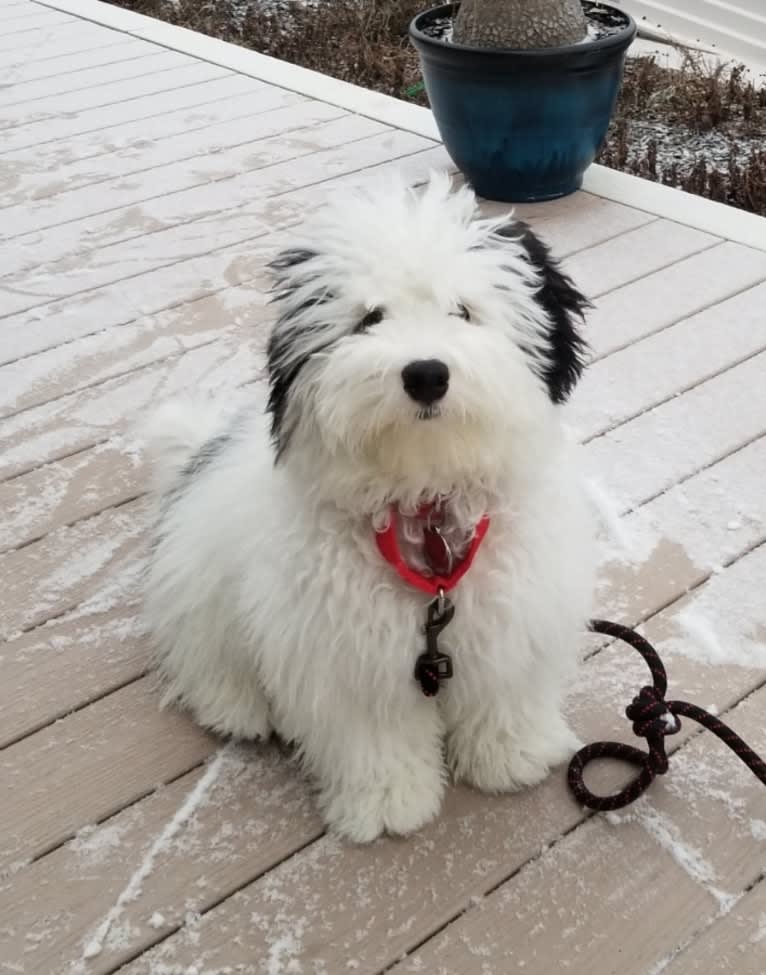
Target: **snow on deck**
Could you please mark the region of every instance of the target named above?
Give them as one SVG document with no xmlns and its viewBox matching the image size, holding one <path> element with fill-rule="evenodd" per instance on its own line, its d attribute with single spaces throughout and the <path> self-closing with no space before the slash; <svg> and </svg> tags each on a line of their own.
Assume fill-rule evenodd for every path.
<svg viewBox="0 0 766 975">
<path fill-rule="evenodd" d="M 761 975 L 766 968 L 766 791 L 718 744 L 688 726 L 673 740 L 672 772 L 630 811 L 590 817 L 569 798 L 562 769 L 536 790 L 503 798 L 453 788 L 440 819 L 413 838 L 354 849 L 323 833 L 306 784 L 280 748 L 225 745 L 196 729 L 183 714 L 160 710 L 137 620 L 138 584 L 146 537 L 145 474 L 135 441 L 135 419 L 152 404 L 191 387 L 225 394 L 263 381 L 263 345 L 269 320 L 263 266 L 303 216 L 333 191 L 400 171 L 414 183 L 450 163 L 442 148 L 407 117 L 401 128 L 373 109 L 357 114 L 328 93 L 322 100 L 232 68 L 246 53 L 197 59 L 167 28 L 114 29 L 96 21 L 134 16 L 84 0 L 60 0 L 56 9 L 26 0 L 0 0 L 0 513 L 0 971 L 25 975 L 260 975 L 374 973 L 577 975 Z M 579 436 L 604 524 L 598 613 L 642 626 L 668 660 L 672 694 L 717 710 L 758 748 L 766 752 L 766 490 L 766 223 L 594 169 L 585 193 L 518 211 L 547 238 L 596 305 L 587 327 L 594 360 L 570 407 L 569 421 Z M 621 710 L 647 676 L 630 651 L 592 639 L 569 708 L 582 739 L 630 737 Z M 598 775 L 602 787 L 620 781 L 613 768 Z"/>
</svg>

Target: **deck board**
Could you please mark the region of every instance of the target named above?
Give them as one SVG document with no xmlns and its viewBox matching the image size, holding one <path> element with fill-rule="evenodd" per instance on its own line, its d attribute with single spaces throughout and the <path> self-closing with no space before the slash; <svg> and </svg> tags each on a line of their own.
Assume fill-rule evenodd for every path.
<svg viewBox="0 0 766 975">
<path fill-rule="evenodd" d="M 247 136 L 247 126 L 233 121 L 223 132 L 194 132 L 184 145 L 161 143 L 158 151 L 124 173 L 106 174 L 104 179 L 94 179 L 92 183 L 104 183 L 96 203 L 91 183 L 6 209 L 3 213 L 10 236 L 31 234 L 106 211 L 95 208 L 107 205 L 110 211 L 139 205 L 204 185 L 240 178 L 243 173 L 268 167 L 383 132 L 386 128 L 379 123 L 349 115 L 334 106 L 307 101 L 257 116 L 260 131 Z M 172 160 L 163 159 L 167 151 L 172 155 Z"/>
<path fill-rule="evenodd" d="M 766 389 L 760 380 L 766 367 L 766 353 L 762 353 L 694 387 L 683 396 L 668 400 L 594 441 L 588 456 L 595 474 L 617 445 L 622 459 L 620 467 L 609 472 L 610 491 L 626 509 L 645 501 L 725 455 L 761 436 L 766 430 Z M 653 450 L 648 452 L 645 444 L 652 444 Z"/>
<path fill-rule="evenodd" d="M 0 235 L 0 639 L 0 776 L 12 786 L 0 791 L 0 967 L 26 975 L 288 975 L 297 971 L 476 975 L 590 975 L 619 969 L 621 975 L 761 975 L 766 967 L 763 866 L 766 794 L 730 756 L 688 724 L 671 740 L 671 774 L 626 815 L 591 818 L 571 800 L 559 770 L 537 789 L 503 798 L 450 788 L 443 815 L 416 837 L 354 849 L 323 833 L 307 782 L 277 746 L 223 746 L 175 710 L 162 711 L 140 622 L 140 579 L 150 515 L 136 425 L 147 410 L 168 396 L 201 390 L 263 399 L 263 351 L 270 318 L 265 264 L 327 197 L 398 174 L 414 184 L 453 164 L 434 140 L 260 80 L 151 41 L 78 18 L 79 0 L 64 12 L 26 0 L 0 0 Z M 766 253 L 665 215 L 579 192 L 563 200 L 514 208 L 545 238 L 595 304 L 587 327 L 594 360 L 569 409 L 604 520 L 597 610 L 642 627 L 667 659 L 673 693 L 719 710 L 758 747 L 766 748 L 766 621 L 762 596 L 766 574 L 766 337 L 761 313 L 766 295 Z M 582 738 L 631 737 L 621 709 L 646 677 L 640 660 L 608 640 L 590 637 L 568 709 Z M 608 766 L 593 776 L 602 788 L 616 787 L 622 773 Z M 512 208 L 485 200 L 483 213 L 500 217 Z"/>
<path fill-rule="evenodd" d="M 217 796 L 226 796 L 227 812 L 222 818 L 217 804 L 205 803 L 185 829 L 182 841 L 161 852 L 151 877 L 145 882 L 140 899 L 126 905 L 114 924 L 114 933 L 125 933 L 116 947 L 108 946 L 87 968 L 92 975 L 109 972 L 146 946 L 176 930 L 186 918 L 284 860 L 292 852 L 320 836 L 322 827 L 303 784 L 277 748 L 242 749 L 232 755 L 216 784 Z M 83 949 L 83 935 L 95 933 L 107 907 L 115 902 L 150 845 L 204 773 L 197 768 L 136 805 L 131 806 L 101 826 L 82 830 L 76 839 L 18 874 L 12 897 L 0 891 L 4 923 L 11 932 L 5 942 L 8 961 L 28 957 L 30 933 L 38 946 L 33 957 L 40 971 L 55 971 L 55 966 L 79 960 Z M 54 877 L 68 888 L 67 905 L 63 905 L 53 886 Z"/>
<path fill-rule="evenodd" d="M 663 970 L 668 975 L 728 975 L 732 972 L 742 975 L 763 975 L 766 954 L 766 885 L 762 881 L 746 893 L 736 907 L 723 918 L 715 920 L 687 949 L 680 952 Z"/>
<path fill-rule="evenodd" d="M 583 281 L 588 294 L 592 298 L 597 298 L 621 286 L 628 284 L 689 256 L 713 247 L 718 241 L 715 237 L 697 230 L 663 220 L 652 220 L 645 225 L 605 241 L 587 252 L 567 259 L 567 268 L 577 281 Z"/>
<path fill-rule="evenodd" d="M 109 147 L 100 153 L 90 154 L 68 164 L 63 161 L 64 153 L 71 153 L 71 142 L 64 147 L 56 146 L 58 161 L 42 179 L 26 171 L 7 196 L 11 207 L 21 203 L 32 204 L 37 201 L 70 193 L 81 188 L 173 163 L 177 163 L 210 153 L 220 154 L 227 149 L 254 142 L 293 128 L 302 128 L 315 120 L 310 115 L 308 123 L 301 116 L 291 117 L 286 110 L 307 101 L 301 96 L 278 89 L 263 88 L 259 90 L 254 82 L 253 89 L 241 103 L 242 116 L 201 126 L 197 119 L 188 125 L 191 131 L 184 131 L 174 136 L 168 129 L 169 125 L 167 117 L 157 127 L 164 137 L 154 143 L 144 125 L 139 128 L 140 135 L 134 144 L 118 151 L 110 151 Z M 309 103 L 318 117 L 320 108 L 329 113 L 323 118 L 331 118 L 330 109 L 338 117 L 344 114 L 342 110 L 318 103 Z M 136 60 L 140 64 L 151 59 L 143 57 Z M 120 130 L 120 141 L 124 140 L 125 132 Z M 5 162 L 13 164 L 13 158 Z M 46 219 L 51 217 L 48 209 Z"/>
<path fill-rule="evenodd" d="M 31 545 L 11 551 L 0 557 L 0 576 L 5 597 L 0 618 L 0 636 L 7 640 L 59 616 L 93 598 L 95 590 L 112 589 L 114 599 L 126 598 L 123 590 L 137 575 L 136 549 L 144 528 L 146 505 L 136 502 L 114 509 L 108 509 L 91 519 L 57 529 Z M 100 607 L 104 601 L 103 591 L 98 598 Z"/>
<path fill-rule="evenodd" d="M 145 57 L 152 57 L 158 54 L 154 46 L 143 41 L 132 40 L 115 47 L 108 45 L 103 48 L 60 57 L 41 62 L 17 63 L 13 66 L 0 65 L 0 83 L 9 86 L 8 95 L 15 87 L 24 98 L 24 86 L 31 85 L 56 77 L 63 79 L 68 83 L 68 75 L 82 73 L 103 66 Z"/>
<path fill-rule="evenodd" d="M 261 294 L 248 287 L 232 287 L 150 316 L 141 316 L 136 322 L 85 336 L 37 354 L 20 358 L 0 368 L 0 416 L 10 416 L 77 391 L 138 370 L 199 346 L 218 340 L 245 339 L 254 341 L 258 338 L 260 321 L 264 329 L 267 314 Z"/>
<path fill-rule="evenodd" d="M 762 312 L 766 298 L 766 284 L 760 284 L 644 339 L 594 363 L 574 397 L 573 421 L 586 439 L 594 438 L 710 379 L 733 368 L 766 349 L 766 321 Z M 721 329 L 721 319 L 735 323 L 730 329 Z M 629 388 L 625 388 L 624 378 L 627 374 L 633 377 Z"/>
<path fill-rule="evenodd" d="M 81 38 L 93 36 L 98 33 L 105 37 L 104 28 L 86 27 L 77 18 L 67 17 L 63 18 L 50 10 L 44 17 L 40 23 L 29 26 L 24 26 L 18 23 L 5 31 L 0 39 L 0 52 L 11 51 L 17 54 L 29 51 L 38 53 L 56 49 L 60 43 L 77 43 Z"/>
<path fill-rule="evenodd" d="M 128 157 L 140 156 L 146 149 L 162 143 L 165 139 L 239 119 L 246 119 L 259 112 L 263 105 L 269 110 L 290 100 L 300 101 L 303 96 L 266 86 L 254 80 L 233 75 L 216 82 L 209 82 L 205 89 L 211 97 L 205 104 L 167 111 L 133 122 L 108 126 L 79 135 L 50 142 L 38 147 L 32 160 L 27 149 L 2 154 L 4 164 L 0 179 L 5 205 L 21 202 L 24 198 L 34 199 L 36 193 L 49 193 L 48 185 L 56 183 L 55 176 L 59 170 L 66 170 L 74 188 L 90 174 L 80 164 L 89 159 L 94 167 L 92 182 L 101 181 L 104 166 L 119 164 Z M 106 156 L 108 161 L 98 160 L 99 156 Z"/>
<path fill-rule="evenodd" d="M 1 43 L 0 52 L 9 52 L 4 54 L 7 67 L 34 62 L 40 62 L 70 54 L 89 51 L 107 44 L 116 46 L 131 42 L 122 34 L 111 35 L 102 28 L 96 25 L 73 22 L 72 24 L 30 33 L 29 37 L 20 42 L 11 40 L 11 34 Z"/>
<path fill-rule="evenodd" d="M 36 857 L 56 847 L 85 825 L 104 819 L 199 764 L 211 750 L 212 740 L 178 713 L 157 711 L 157 696 L 148 678 L 131 684 L 0 752 L 0 766 L 4 780 L 11 785 L 0 799 L 1 848 L 0 863 L 4 869 Z M 79 784 L 77 789 L 70 788 L 73 780 Z"/>
<path fill-rule="evenodd" d="M 536 204 L 516 204 L 484 202 L 482 208 L 488 217 L 502 216 L 512 211 L 514 216 L 521 220 L 527 220 L 552 244 L 559 259 L 566 259 L 572 255 L 651 222 L 654 218 L 651 214 L 613 201 L 584 194 L 576 194 L 562 200 L 543 202 Z"/>
<path fill-rule="evenodd" d="M 203 65 L 198 69 L 194 81 L 182 88 L 170 88 L 158 92 L 151 98 L 135 98 L 70 114 L 66 113 L 57 118 L 17 125 L 3 132 L 3 151 L 30 150 L 37 146 L 83 134 L 91 133 L 118 126 L 123 122 L 132 122 L 155 117 L 167 112 L 208 103 L 221 97 L 220 91 L 226 82 L 242 91 L 252 87 L 252 81 L 220 69 Z M 119 42 L 120 47 L 134 42 L 126 40 Z M 43 63 L 49 68 L 51 62 L 47 60 Z M 95 49 L 103 52 L 103 48 L 97 45 Z M 115 44 L 110 46 L 119 51 L 119 47 Z"/>
<path fill-rule="evenodd" d="M 628 346 L 651 334 L 658 332 L 684 319 L 710 308 L 766 280 L 766 256 L 763 252 L 728 242 L 723 242 L 700 253 L 692 255 L 599 298 L 588 317 L 588 338 L 595 357 L 599 358 Z"/>
<path fill-rule="evenodd" d="M 193 60 L 173 52 L 167 52 L 156 57 L 146 71 L 137 77 L 122 78 L 95 86 L 88 86 L 83 89 L 51 95 L 46 98 L 20 102 L 4 107 L 1 125 L 3 129 L 31 126 L 47 120 L 60 118 L 63 112 L 82 112 L 110 107 L 125 101 L 131 101 L 188 85 L 193 85 L 210 78 L 219 77 L 225 73 L 223 69 L 208 65 L 200 65 Z M 111 68 L 110 73 L 122 74 L 121 69 Z"/>
<path fill-rule="evenodd" d="M 50 9 L 41 8 L 36 11 L 13 17 L 1 18 L 4 25 L 4 36 L 17 36 L 28 31 L 38 32 L 42 29 L 74 22 L 74 18 Z"/>
<path fill-rule="evenodd" d="M 16 3 L 6 2 L 0 4 L 0 20 L 4 23 L 22 20 L 36 20 L 49 16 L 57 11 L 52 11 L 46 7 L 41 8 L 39 4 L 31 4 L 20 0 Z"/>
<path fill-rule="evenodd" d="M 0 747 L 4 748 L 138 679 L 147 669 L 148 653 L 138 625 L 138 601 L 130 591 L 121 591 L 119 601 L 111 598 L 108 585 L 103 591 L 95 590 L 91 597 L 92 610 L 79 604 L 74 610 L 16 637 L 4 645 L 3 666 L 6 700 L 0 714 Z"/>
<path fill-rule="evenodd" d="M 115 432 L 123 431 L 152 405 L 193 389 L 222 392 L 254 378 L 261 367 L 261 360 L 250 347 L 235 340 L 219 341 L 168 357 L 160 363 L 127 374 L 17 414 L 0 422 L 0 479 L 17 476 L 47 462 L 104 442 Z"/>
<path fill-rule="evenodd" d="M 539 972 L 563 970 L 575 960 L 581 971 L 614 972 L 615 956 L 619 956 L 619 971 L 628 975 L 645 975 L 670 941 L 692 937 L 700 917 L 715 911 L 715 898 L 668 857 L 658 853 L 656 844 L 639 825 L 627 827 L 616 837 L 598 821 L 592 821 L 526 867 L 511 885 L 488 898 L 410 961 L 394 967 L 393 972 L 439 971 L 440 975 L 464 975 L 475 971 L 487 975 L 501 975 L 514 969 Z M 607 909 L 590 913 L 588 904 L 599 903 Z M 653 909 L 658 901 L 666 907 L 661 913 Z M 627 863 L 624 873 L 617 864 Z"/>
<path fill-rule="evenodd" d="M 14 83 L 0 90 L 0 108 L 3 124 L 16 125 L 20 118 L 25 123 L 57 114 L 57 98 L 68 108 L 81 108 L 94 99 L 103 105 L 101 87 L 131 79 L 135 79 L 187 64 L 190 60 L 173 52 L 154 51 L 138 57 L 124 58 L 118 61 L 20 84 Z"/>
</svg>

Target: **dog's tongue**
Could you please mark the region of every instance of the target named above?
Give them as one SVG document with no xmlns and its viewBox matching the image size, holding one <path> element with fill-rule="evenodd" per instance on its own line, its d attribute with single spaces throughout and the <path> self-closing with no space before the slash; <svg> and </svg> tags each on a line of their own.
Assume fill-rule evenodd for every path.
<svg viewBox="0 0 766 975">
<path fill-rule="evenodd" d="M 453 567 L 453 557 L 450 547 L 437 527 L 425 526 L 423 532 L 425 560 L 435 576 L 446 577 L 452 574 Z"/>
</svg>

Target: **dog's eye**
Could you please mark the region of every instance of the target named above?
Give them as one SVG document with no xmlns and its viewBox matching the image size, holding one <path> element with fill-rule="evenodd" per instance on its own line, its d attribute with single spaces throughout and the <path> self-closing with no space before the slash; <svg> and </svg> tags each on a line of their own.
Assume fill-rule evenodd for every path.
<svg viewBox="0 0 766 975">
<path fill-rule="evenodd" d="M 453 315 L 460 317 L 467 321 L 471 321 L 471 315 L 466 306 L 461 303 L 459 303 L 455 312 L 453 312 Z"/>
<path fill-rule="evenodd" d="M 358 323 L 355 329 L 357 333 L 366 331 L 366 330 L 382 321 L 383 317 L 383 308 L 376 307 L 367 312 L 367 313 Z"/>
</svg>

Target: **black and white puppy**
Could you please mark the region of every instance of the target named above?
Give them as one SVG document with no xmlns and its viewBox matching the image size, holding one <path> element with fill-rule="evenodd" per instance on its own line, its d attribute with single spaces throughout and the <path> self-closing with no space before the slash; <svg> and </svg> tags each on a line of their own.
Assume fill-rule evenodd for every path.
<svg viewBox="0 0 766 975">
<path fill-rule="evenodd" d="M 574 450 L 563 433 L 561 407 L 581 374 L 585 349 L 577 329 L 586 301 L 524 225 L 479 218 L 471 190 L 452 192 L 446 177 L 433 177 L 424 190 L 387 189 L 329 206 L 273 264 L 279 315 L 269 344 L 270 419 L 253 407 L 225 420 L 218 411 L 178 403 L 162 410 L 153 427 L 160 515 L 147 578 L 146 614 L 169 697 L 190 709 L 202 726 L 246 739 L 277 733 L 295 744 L 318 789 L 324 817 L 339 833 L 358 841 L 414 831 L 438 813 L 448 775 L 494 793 L 538 783 L 576 744 L 560 710 L 589 613 L 594 559 L 592 520 Z M 436 697 L 426 697 L 412 674 L 423 646 L 428 581 L 465 566 L 468 555 L 472 564 L 449 594 L 457 610 L 439 645 L 452 656 L 455 672 Z M 433 563 L 433 512 L 448 568 Z M 391 539 L 402 559 L 396 568 L 382 554 L 381 535 Z"/>
</svg>

